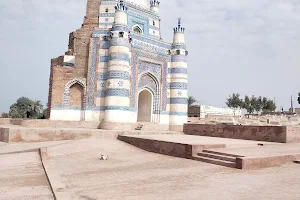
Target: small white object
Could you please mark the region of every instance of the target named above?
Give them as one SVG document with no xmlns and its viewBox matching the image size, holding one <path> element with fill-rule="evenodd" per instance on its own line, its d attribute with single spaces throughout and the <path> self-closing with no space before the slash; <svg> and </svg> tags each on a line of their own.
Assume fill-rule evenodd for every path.
<svg viewBox="0 0 300 200">
<path fill-rule="evenodd" d="M 108 155 L 104 155 L 106 154 L 102 155 L 101 156 L 100 160 L 108 160 Z"/>
</svg>

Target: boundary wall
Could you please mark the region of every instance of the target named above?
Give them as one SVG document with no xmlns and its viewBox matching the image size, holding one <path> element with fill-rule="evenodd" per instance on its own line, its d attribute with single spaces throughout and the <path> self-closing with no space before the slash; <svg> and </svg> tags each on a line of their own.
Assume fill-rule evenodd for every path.
<svg viewBox="0 0 300 200">
<path fill-rule="evenodd" d="M 214 125 L 206 124 L 184 124 L 184 133 L 188 135 L 193 135 L 206 136 L 226 138 L 239 139 L 251 140 L 272 142 L 285 143 L 300 143 L 300 127 L 288 126 L 250 126 L 236 125 L 218 124 Z"/>
</svg>

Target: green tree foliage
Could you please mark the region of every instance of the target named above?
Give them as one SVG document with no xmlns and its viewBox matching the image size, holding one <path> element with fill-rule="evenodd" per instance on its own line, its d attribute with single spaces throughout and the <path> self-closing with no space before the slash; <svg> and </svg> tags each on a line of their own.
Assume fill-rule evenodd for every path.
<svg viewBox="0 0 300 200">
<path fill-rule="evenodd" d="M 22 97 L 18 99 L 17 102 L 12 105 L 11 104 L 9 115 L 13 118 L 28 118 L 35 119 L 39 118 L 43 109 L 43 106 L 40 101 L 33 101 L 28 98 L 24 97 Z"/>
<path fill-rule="evenodd" d="M 266 112 L 274 112 L 276 110 L 276 106 L 273 100 L 267 100 L 267 101 L 263 107 L 262 108 L 263 111 Z"/>
<path fill-rule="evenodd" d="M 262 98 L 260 95 L 258 98 L 254 97 L 251 98 L 255 98 L 252 100 L 254 101 L 254 105 L 253 106 L 255 111 L 258 113 L 262 110 Z"/>
<path fill-rule="evenodd" d="M 0 117 L 1 118 L 10 118 L 9 114 L 7 113 L 2 113 Z"/>
<path fill-rule="evenodd" d="M 188 107 L 192 106 L 196 101 L 197 103 L 197 101 L 193 96 L 189 96 L 188 99 Z"/>
<path fill-rule="evenodd" d="M 228 97 L 230 98 L 227 98 L 226 104 L 229 108 L 233 108 L 235 114 L 236 109 L 241 108 L 242 108 L 242 99 L 240 99 L 240 97 L 239 93 L 233 93 L 233 94 Z"/>
<path fill-rule="evenodd" d="M 236 109 L 240 107 L 241 109 L 242 105 L 242 99 L 241 101 L 240 96 L 237 92 L 237 94 L 233 93 L 233 94 L 228 97 L 230 98 L 227 98 L 227 100 L 226 104 L 229 108 L 233 108 Z"/>
<path fill-rule="evenodd" d="M 254 107 L 252 103 L 253 103 L 253 96 L 250 100 L 249 96 L 246 95 L 244 98 L 244 100 L 242 102 L 242 108 L 246 110 L 249 114 L 252 114 L 254 111 Z"/>
<path fill-rule="evenodd" d="M 250 114 L 254 114 L 252 113 L 257 112 L 258 113 L 262 111 L 265 112 L 272 112 L 276 110 L 276 106 L 274 102 L 273 101 L 268 99 L 265 97 L 260 97 L 262 96 L 257 97 L 253 96 L 250 98 L 249 96 L 245 95 L 244 99 L 240 99 L 239 94 L 234 94 L 228 98 L 226 103 L 228 107 L 233 108 L 235 109 L 239 107 L 244 109 Z"/>
</svg>

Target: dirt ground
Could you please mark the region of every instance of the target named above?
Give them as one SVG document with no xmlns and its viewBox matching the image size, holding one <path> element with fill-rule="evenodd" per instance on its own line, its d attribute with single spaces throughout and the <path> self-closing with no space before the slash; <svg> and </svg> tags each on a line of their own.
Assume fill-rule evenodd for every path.
<svg viewBox="0 0 300 200">
<path fill-rule="evenodd" d="M 280 200 L 284 199 L 293 200 L 300 200 L 300 177 L 296 175 L 300 174 L 300 165 L 295 164 L 291 164 L 278 167 L 252 171 L 245 171 L 223 167 L 191 160 L 177 158 L 146 152 L 116 140 L 94 140 L 83 140 L 48 148 L 48 152 L 52 162 L 60 176 L 62 181 L 66 186 L 65 191 L 74 199 L 91 199 L 132 200 L 139 199 L 148 200 L 159 199 L 163 200 L 168 199 L 180 200 L 185 199 L 207 199 L 212 200 L 216 199 L 241 200 L 265 199 Z M 109 154 L 109 160 L 103 162 L 99 159 L 102 154 Z"/>
</svg>

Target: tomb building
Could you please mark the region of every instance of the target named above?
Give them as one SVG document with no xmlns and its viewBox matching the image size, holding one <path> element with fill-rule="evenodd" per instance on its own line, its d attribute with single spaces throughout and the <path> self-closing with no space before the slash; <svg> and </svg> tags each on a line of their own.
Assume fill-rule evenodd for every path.
<svg viewBox="0 0 300 200">
<path fill-rule="evenodd" d="M 81 28 L 69 34 L 68 50 L 64 55 L 51 60 L 51 66 L 48 103 L 50 119 L 55 120 L 84 121 L 95 121 L 127 123 L 148 122 L 156 124 L 175 125 L 182 125 L 187 122 L 188 93 L 187 86 L 187 53 L 184 35 L 185 31 L 181 24 L 180 18 L 173 32 L 173 42 L 169 43 L 161 39 L 160 1 L 154 0 L 130 0 L 126 1 L 104 0 L 87 0 L 87 11 Z"/>
</svg>

